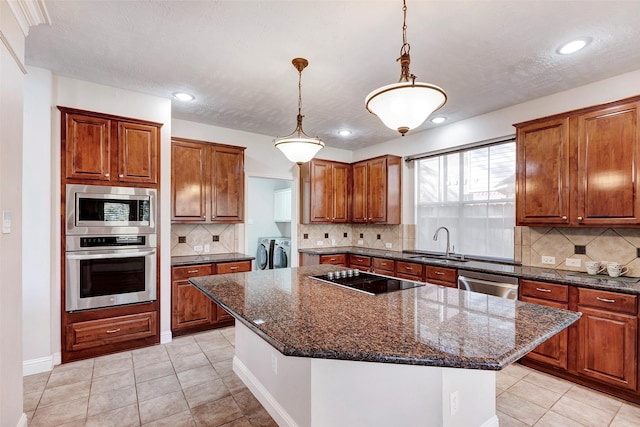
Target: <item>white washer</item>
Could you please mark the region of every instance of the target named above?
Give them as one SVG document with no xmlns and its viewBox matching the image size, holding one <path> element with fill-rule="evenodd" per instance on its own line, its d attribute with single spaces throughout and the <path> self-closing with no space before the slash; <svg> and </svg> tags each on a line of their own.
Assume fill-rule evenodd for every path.
<svg viewBox="0 0 640 427">
<path fill-rule="evenodd" d="M 272 264 L 274 268 L 287 268 L 291 266 L 290 257 L 291 259 L 291 243 L 290 238 L 279 237 L 273 239 Z"/>
</svg>

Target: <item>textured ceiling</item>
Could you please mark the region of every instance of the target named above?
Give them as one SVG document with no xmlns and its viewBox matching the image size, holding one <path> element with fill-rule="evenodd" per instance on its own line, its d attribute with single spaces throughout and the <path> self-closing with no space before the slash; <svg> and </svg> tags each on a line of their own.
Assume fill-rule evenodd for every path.
<svg viewBox="0 0 640 427">
<path fill-rule="evenodd" d="M 317 0 L 137 1 L 45 0 L 53 24 L 32 27 L 26 43 L 26 64 L 50 69 L 56 74 L 169 98 L 174 91 L 186 91 L 197 96 L 193 103 L 172 102 L 172 117 L 272 136 L 282 136 L 294 130 L 297 111 L 297 72 L 289 62 L 300 55 L 311 63 L 302 74 L 304 127 L 307 134 L 320 136 L 328 146 L 354 150 L 398 137 L 364 108 L 364 98 L 372 89 L 398 81 L 400 69 L 396 62 L 401 44 L 402 1 L 329 1 Z M 418 1 L 408 0 L 407 34 L 412 56 L 411 70 L 421 81 L 439 85 L 447 91 L 448 103 L 436 114 L 446 116 L 449 123 L 630 71 L 640 69 L 640 1 L 524 1 Z M 554 53 L 559 44 L 577 37 L 591 37 L 594 41 L 584 50 L 570 57 Z M 354 133 L 345 139 L 335 133 L 345 127 Z M 427 121 L 413 133 L 436 126 Z"/>
</svg>

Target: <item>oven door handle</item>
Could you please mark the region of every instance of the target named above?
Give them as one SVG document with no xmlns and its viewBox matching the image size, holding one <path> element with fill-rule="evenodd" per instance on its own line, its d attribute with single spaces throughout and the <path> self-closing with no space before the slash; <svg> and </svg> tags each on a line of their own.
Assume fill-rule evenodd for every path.
<svg viewBox="0 0 640 427">
<path fill-rule="evenodd" d="M 65 254 L 67 259 L 83 260 L 92 259 L 124 258 L 126 258 L 155 255 L 156 251 L 154 250 L 148 250 L 150 251 L 130 252 L 118 252 L 108 253 L 86 254 L 76 254 L 72 252 L 68 252 Z"/>
</svg>

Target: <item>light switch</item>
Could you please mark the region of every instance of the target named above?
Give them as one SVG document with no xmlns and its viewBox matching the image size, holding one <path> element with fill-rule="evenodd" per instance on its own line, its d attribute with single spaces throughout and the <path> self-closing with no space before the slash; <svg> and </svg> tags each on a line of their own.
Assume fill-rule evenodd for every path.
<svg viewBox="0 0 640 427">
<path fill-rule="evenodd" d="M 3 211 L 3 219 L 2 232 L 3 234 L 7 234 L 11 233 L 11 227 L 12 223 L 11 218 L 11 212 L 9 211 Z"/>
</svg>

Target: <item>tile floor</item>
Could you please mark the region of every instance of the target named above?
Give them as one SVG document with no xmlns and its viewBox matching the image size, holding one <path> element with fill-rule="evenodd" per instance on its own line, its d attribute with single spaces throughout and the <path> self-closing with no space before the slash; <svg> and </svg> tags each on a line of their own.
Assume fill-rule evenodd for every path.
<svg viewBox="0 0 640 427">
<path fill-rule="evenodd" d="M 234 427 L 277 426 L 272 419 L 232 370 L 234 331 L 231 327 L 174 339 L 172 343 L 57 366 L 50 372 L 24 377 L 24 409 L 28 416 L 30 427 L 81 426 L 117 427 L 136 426 L 215 426 Z M 540 427 L 597 427 L 601 426 L 620 427 L 640 426 L 640 407 L 519 365 L 515 364 L 497 373 L 497 410 L 501 427 L 535 426 Z"/>
<path fill-rule="evenodd" d="M 50 372 L 24 377 L 24 410 L 27 414 L 29 427 L 80 426 L 118 427 L 135 426 L 156 426 L 179 427 L 183 426 L 272 427 L 278 426 L 232 370 L 234 331 L 233 327 L 177 338 L 170 343 L 57 366 Z"/>
</svg>

